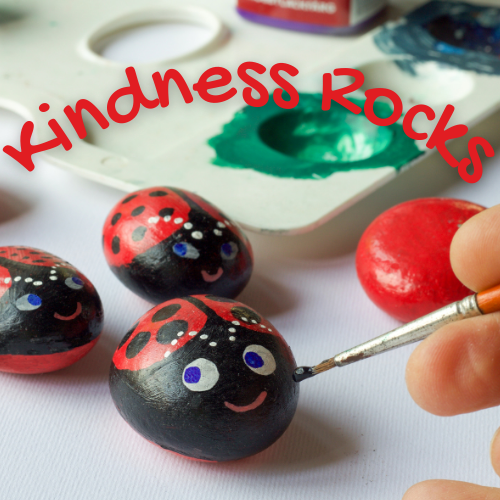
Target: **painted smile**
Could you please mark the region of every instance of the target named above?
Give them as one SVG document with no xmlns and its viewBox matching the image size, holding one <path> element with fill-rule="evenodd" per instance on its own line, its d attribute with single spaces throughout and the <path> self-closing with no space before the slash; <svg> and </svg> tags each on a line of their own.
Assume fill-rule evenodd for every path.
<svg viewBox="0 0 500 500">
<path fill-rule="evenodd" d="M 207 271 L 203 270 L 201 272 L 203 279 L 207 282 L 213 282 L 220 278 L 221 277 L 223 273 L 223 268 L 219 267 L 216 273 L 211 275 Z"/>
<path fill-rule="evenodd" d="M 57 313 L 54 314 L 54 318 L 65 321 L 73 320 L 74 319 L 81 314 L 82 311 L 82 307 L 80 301 L 79 303 L 78 301 L 77 306 L 75 313 L 69 316 L 63 316 Z"/>
<path fill-rule="evenodd" d="M 264 391 L 260 393 L 260 394 L 255 400 L 254 402 L 248 405 L 244 406 L 238 406 L 224 401 L 224 405 L 231 410 L 237 412 L 246 412 L 254 409 L 261 405 L 267 397 L 267 393 L 268 392 Z"/>
</svg>

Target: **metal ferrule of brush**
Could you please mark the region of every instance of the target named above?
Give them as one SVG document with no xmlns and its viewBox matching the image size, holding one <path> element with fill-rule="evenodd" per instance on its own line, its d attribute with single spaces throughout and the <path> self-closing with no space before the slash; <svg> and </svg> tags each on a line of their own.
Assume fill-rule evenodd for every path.
<svg viewBox="0 0 500 500">
<path fill-rule="evenodd" d="M 389 332 L 341 353 L 337 355 L 333 358 L 335 365 L 339 367 L 344 366 L 359 360 L 368 358 L 383 352 L 419 341 L 424 339 L 440 328 L 456 321 L 481 315 L 482 313 L 477 304 L 476 295 L 471 295 L 461 300 L 448 305 L 440 309 L 397 328 Z"/>
</svg>

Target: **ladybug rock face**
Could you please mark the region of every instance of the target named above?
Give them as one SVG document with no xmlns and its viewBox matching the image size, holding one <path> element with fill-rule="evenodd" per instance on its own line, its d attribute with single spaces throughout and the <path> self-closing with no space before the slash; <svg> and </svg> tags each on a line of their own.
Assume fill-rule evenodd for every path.
<svg viewBox="0 0 500 500">
<path fill-rule="evenodd" d="M 88 279 L 68 263 L 48 253 L 31 247 L 0 247 L 0 371 L 19 373 L 38 373 L 54 371 L 70 365 L 85 355 L 95 344 L 102 329 L 103 315 L 101 302 L 95 289 Z"/>
<path fill-rule="evenodd" d="M 250 244 L 243 232 L 212 205 L 194 194 L 176 189 L 156 187 L 135 192 L 122 199 L 110 213 L 105 223 L 103 233 L 103 246 L 107 261 L 115 275 L 130 289 L 147 300 L 158 303 L 178 296 L 208 293 L 234 298 L 242 291 L 250 278 L 252 267 L 252 253 Z"/>
<path fill-rule="evenodd" d="M 295 362 L 289 347 L 271 324 L 248 307 L 238 302 L 209 295 L 201 295 L 170 300 L 153 308 L 128 332 L 115 352 L 110 372 L 110 389 L 115 404 L 122 417 L 146 439 L 166 449 L 187 457 L 210 461 L 220 461 L 240 459 L 262 451 L 279 438 L 291 422 L 298 402 L 299 388 L 292 378 Z"/>
</svg>

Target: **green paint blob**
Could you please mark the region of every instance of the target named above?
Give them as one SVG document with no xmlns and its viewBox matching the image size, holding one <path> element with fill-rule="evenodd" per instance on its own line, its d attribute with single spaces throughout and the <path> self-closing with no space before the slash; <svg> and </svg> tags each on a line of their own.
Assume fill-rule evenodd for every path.
<svg viewBox="0 0 500 500">
<path fill-rule="evenodd" d="M 223 133 L 208 140 L 208 144 L 216 150 L 216 157 L 212 162 L 218 166 L 238 168 L 250 168 L 266 174 L 282 177 L 308 179 L 326 178 L 335 172 L 390 166 L 398 169 L 421 154 L 413 140 L 407 137 L 399 124 L 383 127 L 372 124 L 363 113 L 356 115 L 333 101 L 330 111 L 321 111 L 321 95 L 301 93 L 298 106 L 291 110 L 285 110 L 277 106 L 271 98 L 265 106 L 259 108 L 247 106 L 235 114 L 233 120 L 224 126 Z M 389 117 L 392 113 L 391 107 L 383 102 L 375 102 L 374 113 L 381 118 Z M 351 99 L 356 104 L 363 107 L 364 101 Z"/>
</svg>

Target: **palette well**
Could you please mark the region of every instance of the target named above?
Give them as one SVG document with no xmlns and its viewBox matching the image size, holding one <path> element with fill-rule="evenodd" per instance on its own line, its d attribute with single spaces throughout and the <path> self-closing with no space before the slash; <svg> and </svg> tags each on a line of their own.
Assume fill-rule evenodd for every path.
<svg viewBox="0 0 500 500">
<path fill-rule="evenodd" d="M 55 0 L 41 12 L 34 3 L 21 12 L 13 0 L 10 9 L 18 14 L 2 24 L 1 42 L 7 49 L 0 56 L 4 71 L 0 79 L 0 104 L 34 121 L 39 142 L 53 138 L 46 120 L 55 117 L 74 142 L 71 151 L 56 148 L 45 154 L 52 161 L 79 174 L 126 191 L 162 184 L 187 189 L 210 200 L 243 226 L 258 231 L 294 234 L 315 228 L 395 177 L 400 171 L 421 162 L 429 152 L 422 141 L 412 141 L 403 134 L 400 122 L 391 127 L 376 127 L 362 115 L 354 115 L 334 105 L 328 113 L 320 111 L 321 75 L 339 67 L 358 68 L 366 75 L 363 88 L 348 97 L 363 101 L 365 89 L 380 87 L 390 88 L 400 95 L 406 111 L 415 104 L 429 104 L 439 117 L 446 104 L 457 106 L 451 123 L 472 125 L 494 111 L 499 103 L 495 29 L 499 26 L 499 10 L 454 2 L 431 2 L 398 22 L 384 25 L 354 41 L 281 31 L 245 22 L 221 0 L 210 2 L 209 12 L 201 0 L 191 2 L 192 6 L 179 8 L 173 3 L 163 2 L 138 11 L 133 1 L 90 2 L 71 10 L 64 10 L 62 0 Z M 109 95 L 127 84 L 124 64 L 106 60 L 98 54 L 101 41 L 112 34 L 129 27 L 157 22 L 187 22 L 201 25 L 212 31 L 204 46 L 175 59 L 134 65 L 146 97 L 155 97 L 151 73 L 176 68 L 191 86 L 207 68 L 220 65 L 231 71 L 238 94 L 226 103 L 208 104 L 195 95 L 195 101 L 188 106 L 174 89 L 168 108 L 142 109 L 134 120 L 126 124 L 113 124 L 104 131 L 90 119 L 85 121 L 89 134 L 85 140 L 78 140 L 61 110 L 85 97 L 104 112 Z M 280 109 L 270 100 L 264 108 L 246 108 L 240 93 L 245 85 L 236 78 L 237 67 L 244 61 L 257 61 L 268 68 L 281 61 L 296 66 L 301 73 L 291 80 L 300 93 L 299 106 L 291 110 Z M 420 114 L 413 124 L 417 132 L 431 132 L 437 121 L 429 122 Z M 481 68 L 457 63 L 466 58 L 481 61 Z M 258 78 L 271 90 L 276 86 L 267 75 Z M 44 101 L 51 105 L 50 111 L 42 115 L 37 108 Z M 332 79 L 339 88 L 350 82 L 344 77 Z M 382 114 L 391 108 L 382 102 L 376 104 Z M 424 39 L 425 47 L 410 44 Z M 334 51 L 340 47 L 347 48 L 342 54 Z M 97 22 L 95 12 L 98 8 L 101 14 Z"/>
</svg>

